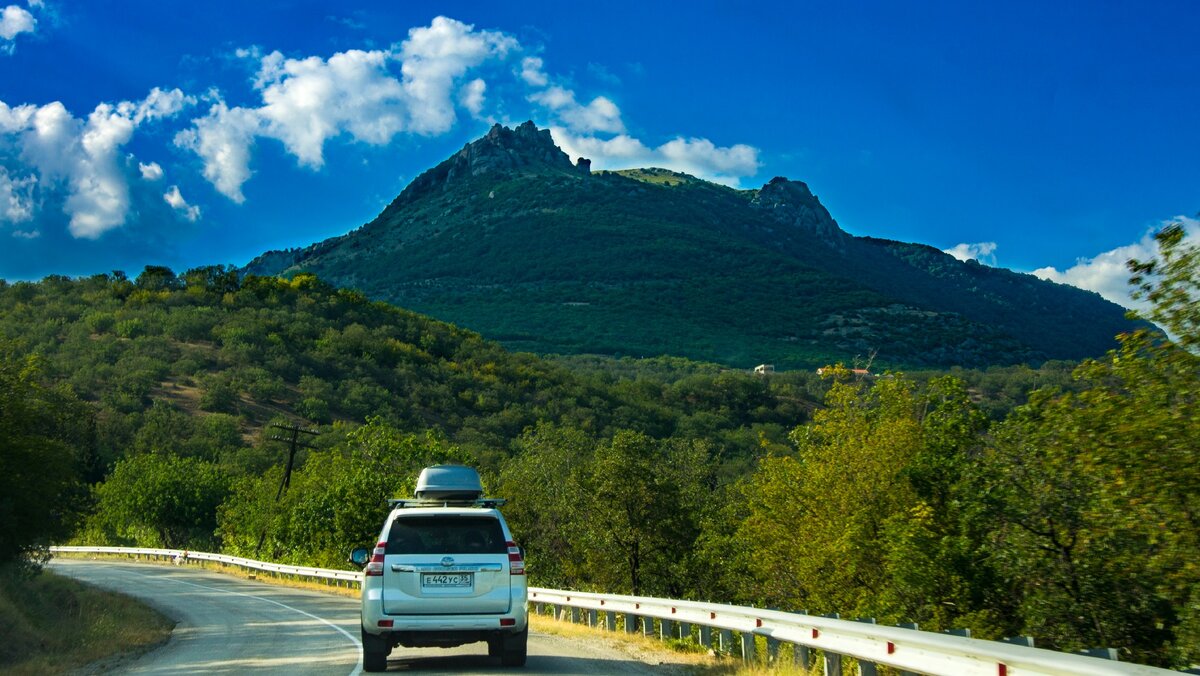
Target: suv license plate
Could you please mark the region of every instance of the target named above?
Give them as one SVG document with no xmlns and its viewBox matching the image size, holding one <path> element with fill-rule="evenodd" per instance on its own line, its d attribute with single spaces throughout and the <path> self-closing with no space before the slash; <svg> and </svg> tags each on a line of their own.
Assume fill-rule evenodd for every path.
<svg viewBox="0 0 1200 676">
<path fill-rule="evenodd" d="M 468 588 L 472 586 L 472 573 L 453 573 L 449 574 L 441 573 L 422 573 L 421 584 L 423 588 Z"/>
</svg>

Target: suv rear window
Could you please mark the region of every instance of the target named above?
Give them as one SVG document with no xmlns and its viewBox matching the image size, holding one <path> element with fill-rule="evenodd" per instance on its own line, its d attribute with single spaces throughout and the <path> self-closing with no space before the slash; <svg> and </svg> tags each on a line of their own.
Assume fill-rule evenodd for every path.
<svg viewBox="0 0 1200 676">
<path fill-rule="evenodd" d="M 492 517 L 423 516 L 395 518 L 387 539 L 386 554 L 495 554 L 508 553 L 507 545 L 499 521 Z"/>
</svg>

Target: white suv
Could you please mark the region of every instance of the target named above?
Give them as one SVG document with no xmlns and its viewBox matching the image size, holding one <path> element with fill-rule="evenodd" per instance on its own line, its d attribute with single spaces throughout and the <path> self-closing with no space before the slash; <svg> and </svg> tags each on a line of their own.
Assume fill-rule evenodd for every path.
<svg viewBox="0 0 1200 676">
<path fill-rule="evenodd" d="M 350 561 L 365 566 L 361 594 L 363 669 L 368 672 L 385 671 L 391 647 L 450 647 L 486 640 L 490 657 L 499 657 L 504 666 L 524 666 L 528 634 L 527 587 L 523 555 L 498 509 L 503 499 L 483 498 L 478 474 L 473 468 L 450 465 L 428 467 L 420 474 L 414 500 L 395 500 L 373 551 L 355 549 Z"/>
</svg>

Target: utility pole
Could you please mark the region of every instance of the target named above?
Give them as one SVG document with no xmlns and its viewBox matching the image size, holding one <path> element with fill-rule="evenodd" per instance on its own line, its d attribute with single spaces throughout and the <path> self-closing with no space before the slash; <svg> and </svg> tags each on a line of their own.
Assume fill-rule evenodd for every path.
<svg viewBox="0 0 1200 676">
<path fill-rule="evenodd" d="M 305 429 L 299 427 L 272 423 L 272 427 L 291 433 L 289 436 L 272 435 L 270 439 L 289 442 L 289 450 L 287 463 L 283 479 L 276 496 L 276 502 L 280 499 L 283 493 L 290 485 L 290 476 L 294 467 L 294 460 L 299 447 L 314 449 L 318 447 L 299 441 L 299 434 L 317 435 L 320 431 Z"/>
<path fill-rule="evenodd" d="M 280 500 L 284 492 L 290 485 L 290 476 L 293 470 L 295 458 L 298 448 L 302 447 L 316 450 L 316 446 L 299 441 L 299 434 L 318 435 L 320 431 L 280 424 L 272 424 L 271 427 L 279 429 L 290 434 L 286 436 L 274 435 L 269 439 L 288 442 L 288 457 L 283 478 L 275 499 L 276 503 Z M 258 557 L 265 541 L 266 531 L 264 527 L 255 551 L 255 556 Z"/>
</svg>

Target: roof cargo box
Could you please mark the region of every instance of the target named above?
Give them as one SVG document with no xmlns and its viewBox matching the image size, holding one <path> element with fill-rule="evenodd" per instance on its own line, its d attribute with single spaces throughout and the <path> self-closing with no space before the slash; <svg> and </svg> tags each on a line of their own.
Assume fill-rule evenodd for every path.
<svg viewBox="0 0 1200 676">
<path fill-rule="evenodd" d="M 483 492 L 479 474 L 474 468 L 457 465 L 438 465 L 425 468 L 420 473 L 413 496 L 419 500 L 458 501 L 474 501 L 480 499 Z"/>
</svg>

